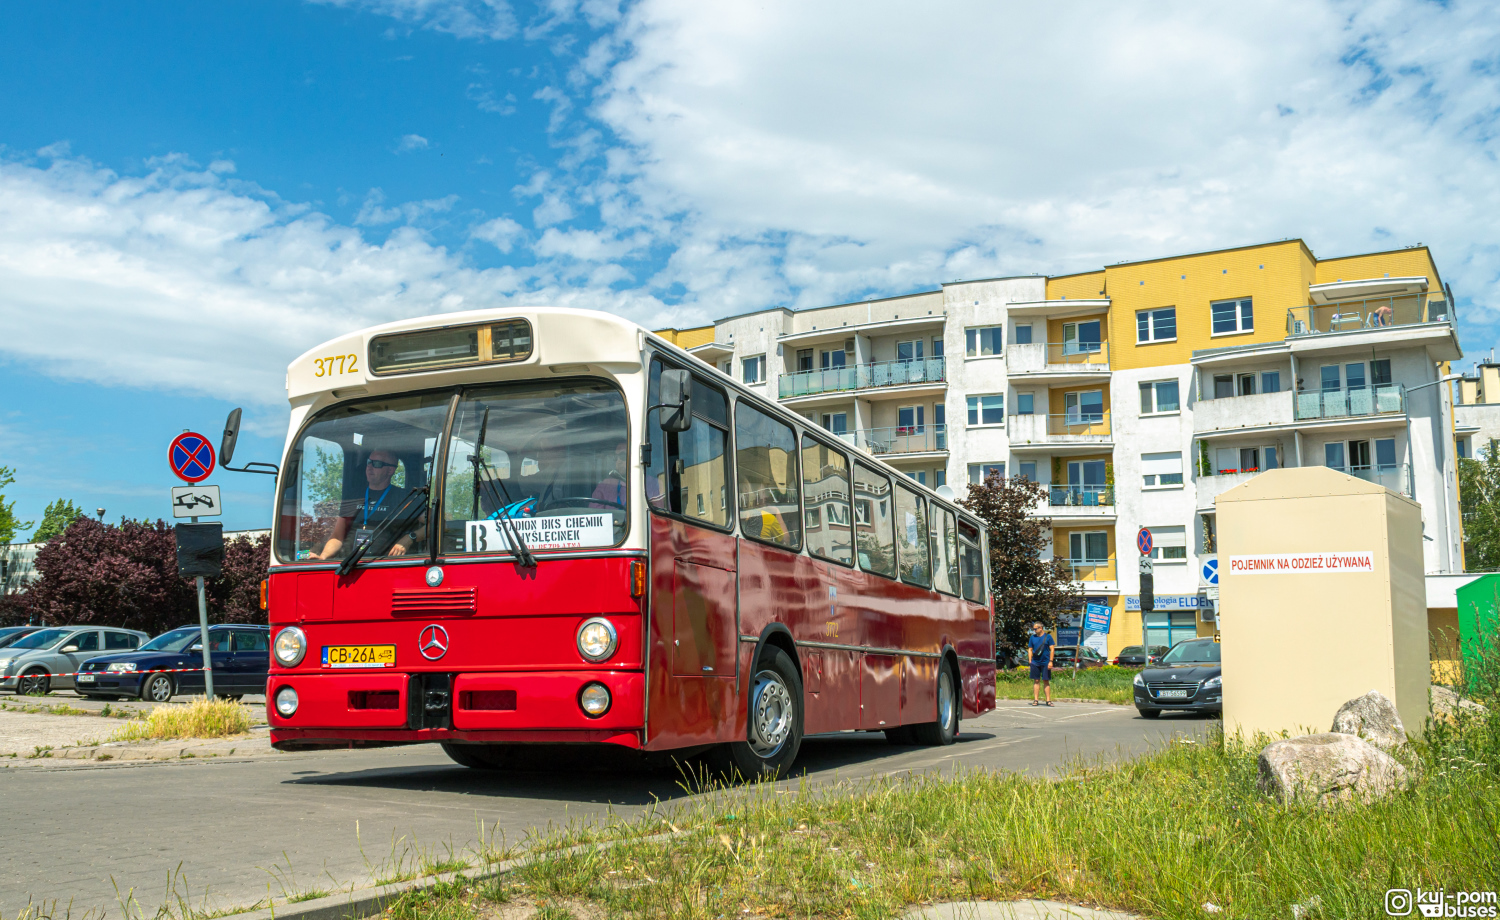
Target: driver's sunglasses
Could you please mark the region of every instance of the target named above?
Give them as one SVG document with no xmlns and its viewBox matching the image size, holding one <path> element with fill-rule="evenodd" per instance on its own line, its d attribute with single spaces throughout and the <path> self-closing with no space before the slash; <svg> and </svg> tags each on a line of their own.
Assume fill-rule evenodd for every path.
<svg viewBox="0 0 1500 920">
<path fill-rule="evenodd" d="M 397 467 L 397 463 L 388 462 L 372 459 L 368 459 L 366 465 L 378 469 L 389 468 L 393 468 Z"/>
</svg>

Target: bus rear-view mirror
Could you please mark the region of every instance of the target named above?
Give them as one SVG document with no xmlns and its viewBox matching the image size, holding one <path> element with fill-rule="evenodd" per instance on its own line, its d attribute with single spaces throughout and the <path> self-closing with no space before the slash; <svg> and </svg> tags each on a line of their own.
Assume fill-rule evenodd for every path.
<svg viewBox="0 0 1500 920">
<path fill-rule="evenodd" d="M 691 377 L 688 371 L 675 369 L 663 369 L 660 376 L 659 392 L 661 401 L 656 408 L 660 409 L 660 426 L 665 432 L 684 432 L 690 430 L 692 413 L 691 400 Z"/>
<path fill-rule="evenodd" d="M 230 463 L 234 452 L 240 427 L 241 417 L 242 412 L 241 408 L 234 408 L 227 417 L 219 451 L 219 463 L 226 466 Z"/>
</svg>

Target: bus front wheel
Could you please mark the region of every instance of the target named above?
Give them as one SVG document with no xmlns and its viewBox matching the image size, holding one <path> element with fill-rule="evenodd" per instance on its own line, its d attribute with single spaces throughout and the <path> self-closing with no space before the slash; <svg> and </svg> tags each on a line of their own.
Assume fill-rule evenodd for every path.
<svg viewBox="0 0 1500 920">
<path fill-rule="evenodd" d="M 937 692 L 937 721 L 911 726 L 912 736 L 918 744 L 938 746 L 954 744 L 958 735 L 961 704 L 959 700 L 953 669 L 946 664 L 939 670 Z"/>
<path fill-rule="evenodd" d="M 784 650 L 770 646 L 762 653 L 751 681 L 746 740 L 721 745 L 715 758 L 723 771 L 748 780 L 776 777 L 789 769 L 800 749 L 804 724 L 802 683 L 794 662 Z"/>
</svg>

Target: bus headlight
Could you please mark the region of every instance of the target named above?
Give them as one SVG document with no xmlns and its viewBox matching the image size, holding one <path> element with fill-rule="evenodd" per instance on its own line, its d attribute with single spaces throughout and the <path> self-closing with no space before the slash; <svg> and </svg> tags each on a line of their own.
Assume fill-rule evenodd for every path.
<svg viewBox="0 0 1500 920">
<path fill-rule="evenodd" d="M 600 616 L 585 621 L 580 627 L 577 633 L 577 646 L 581 655 L 592 662 L 604 661 L 614 654 L 618 643 L 616 630 L 610 621 Z"/>
<path fill-rule="evenodd" d="M 587 716 L 597 718 L 607 713 L 611 704 L 611 697 L 608 689 L 602 683 L 592 682 L 584 686 L 579 696 L 579 704 Z"/>
<path fill-rule="evenodd" d="M 278 664 L 287 667 L 294 667 L 302 661 L 306 653 L 307 645 L 305 634 L 298 627 L 287 627 L 278 633 L 274 643 L 274 654 Z"/>
<path fill-rule="evenodd" d="M 298 693 L 291 687 L 283 687 L 275 694 L 275 706 L 278 713 L 283 717 L 291 717 L 297 710 L 299 703 Z"/>
</svg>

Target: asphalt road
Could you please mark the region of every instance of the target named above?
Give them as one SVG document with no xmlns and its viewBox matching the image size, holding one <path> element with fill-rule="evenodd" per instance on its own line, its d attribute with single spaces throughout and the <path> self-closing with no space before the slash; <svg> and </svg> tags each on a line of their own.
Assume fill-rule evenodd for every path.
<svg viewBox="0 0 1500 920">
<path fill-rule="evenodd" d="M 471 853 L 483 836 L 516 844 L 537 830 L 680 803 L 688 798 L 674 774 L 608 766 L 595 754 L 574 755 L 539 772 L 500 774 L 475 772 L 456 766 L 434 745 L 364 751 L 314 752 L 236 760 L 128 765 L 29 765 L 0 770 L 0 917 L 13 917 L 29 903 L 55 902 L 77 919 L 90 910 L 119 917 L 120 894 L 132 893 L 149 915 L 163 902 L 186 896 L 196 908 L 225 908 L 316 889 L 330 891 L 367 883 L 424 854 Z M 1132 707 L 1065 702 L 1049 710 L 1003 700 L 999 710 L 963 723 L 960 743 L 945 748 L 891 747 L 878 734 L 850 733 L 807 738 L 797 765 L 811 783 L 965 767 L 1044 773 L 1077 756 L 1129 757 L 1181 735 L 1203 737 L 1212 723 L 1194 715 L 1168 715 L 1156 721 L 1141 720 Z"/>
</svg>

